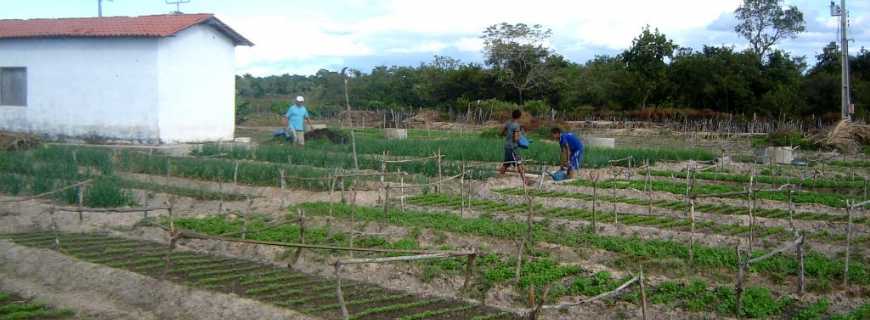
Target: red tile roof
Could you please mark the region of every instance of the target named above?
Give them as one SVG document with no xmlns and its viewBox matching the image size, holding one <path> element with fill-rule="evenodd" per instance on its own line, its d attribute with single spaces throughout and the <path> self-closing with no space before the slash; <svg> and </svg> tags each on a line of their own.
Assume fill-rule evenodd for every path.
<svg viewBox="0 0 870 320">
<path fill-rule="evenodd" d="M 143 37 L 150 38 L 171 36 L 194 25 L 207 24 L 212 26 L 232 39 L 238 45 L 254 45 L 211 14 L 169 14 L 132 17 L 108 17 L 15 20 L 0 20 L 0 39 L 83 37 L 91 38 L 118 37 Z"/>
</svg>

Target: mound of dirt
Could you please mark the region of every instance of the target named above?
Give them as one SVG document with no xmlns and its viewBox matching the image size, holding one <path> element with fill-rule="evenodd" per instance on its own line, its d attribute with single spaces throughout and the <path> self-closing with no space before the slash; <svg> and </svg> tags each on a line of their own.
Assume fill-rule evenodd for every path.
<svg viewBox="0 0 870 320">
<path fill-rule="evenodd" d="M 317 129 L 306 133 L 304 137 L 308 140 L 327 139 L 331 142 L 335 144 L 345 144 L 349 142 L 349 137 L 345 134 L 339 131 L 327 129 Z"/>
<path fill-rule="evenodd" d="M 41 142 L 39 138 L 35 136 L 26 134 L 12 133 L 0 132 L 0 151 L 19 151 L 28 150 L 39 146 Z"/>
<path fill-rule="evenodd" d="M 815 142 L 820 145 L 839 150 L 842 152 L 852 153 L 860 151 L 862 146 L 870 145 L 870 125 L 844 121 L 840 121 L 837 125 L 828 130 L 821 131 L 810 138 Z"/>
</svg>

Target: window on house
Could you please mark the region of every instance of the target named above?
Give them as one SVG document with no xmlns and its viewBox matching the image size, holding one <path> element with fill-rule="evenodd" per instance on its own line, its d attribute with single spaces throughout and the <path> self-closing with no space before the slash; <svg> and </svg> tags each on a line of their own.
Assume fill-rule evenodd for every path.
<svg viewBox="0 0 870 320">
<path fill-rule="evenodd" d="M 0 105 L 11 106 L 27 106 L 27 81 L 26 68 L 18 67 L 12 67 L 10 68 L 0 68 Z"/>
</svg>

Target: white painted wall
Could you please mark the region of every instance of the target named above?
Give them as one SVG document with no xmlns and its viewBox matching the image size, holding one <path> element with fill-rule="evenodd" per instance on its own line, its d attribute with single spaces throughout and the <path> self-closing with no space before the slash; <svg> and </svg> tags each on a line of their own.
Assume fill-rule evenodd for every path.
<svg viewBox="0 0 870 320">
<path fill-rule="evenodd" d="M 172 37 L 159 39 L 158 54 L 159 120 L 160 138 L 164 143 L 230 140 L 234 137 L 235 95 L 235 45 L 228 37 L 211 27 L 199 24 L 185 30 Z"/>
<path fill-rule="evenodd" d="M 80 137 L 91 136 L 147 142 L 155 142 L 160 138 L 158 123 L 158 68 L 157 46 L 159 40 L 153 39 L 40 39 L 0 40 L 0 67 L 27 67 L 27 106 L 0 106 L 0 129 L 9 131 L 39 133 L 57 137 L 71 136 Z"/>
</svg>

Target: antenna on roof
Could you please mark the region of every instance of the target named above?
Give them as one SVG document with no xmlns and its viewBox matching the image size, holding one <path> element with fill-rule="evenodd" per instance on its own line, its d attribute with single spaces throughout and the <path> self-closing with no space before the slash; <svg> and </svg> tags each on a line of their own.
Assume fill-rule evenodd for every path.
<svg viewBox="0 0 870 320">
<path fill-rule="evenodd" d="M 182 14 L 180 7 L 181 4 L 186 4 L 191 2 L 191 0 L 165 0 L 165 3 L 168 5 L 176 5 L 176 11 L 172 13 L 177 14 Z"/>
<path fill-rule="evenodd" d="M 98 17 L 102 17 L 103 16 L 103 12 L 102 7 L 103 1 L 109 1 L 111 2 L 113 0 L 97 0 L 98 2 Z"/>
</svg>

